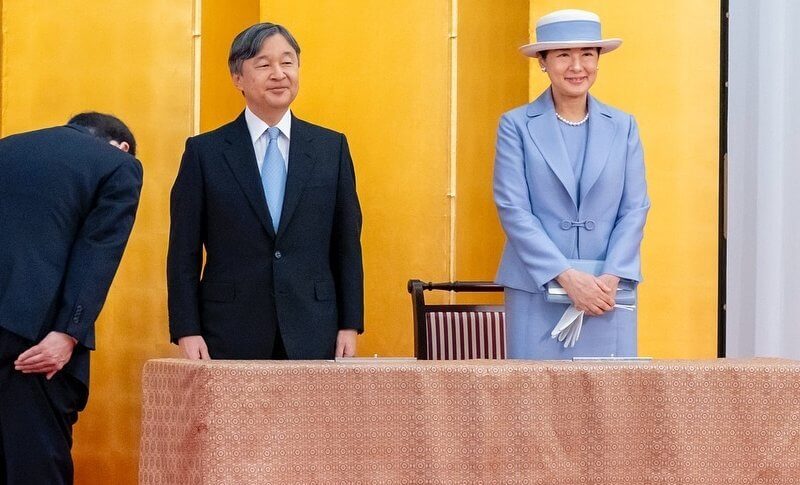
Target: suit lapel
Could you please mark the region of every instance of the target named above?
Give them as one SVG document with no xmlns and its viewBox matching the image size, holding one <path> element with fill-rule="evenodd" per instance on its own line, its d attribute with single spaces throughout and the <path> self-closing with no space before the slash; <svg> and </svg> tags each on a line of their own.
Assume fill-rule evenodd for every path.
<svg viewBox="0 0 800 485">
<path fill-rule="evenodd" d="M 530 118 L 527 124 L 528 130 L 533 141 L 541 153 L 546 162 L 568 192 L 573 203 L 577 206 L 576 182 L 573 170 L 568 158 L 562 135 L 559 129 L 550 90 L 548 89 L 528 106 L 527 114 Z"/>
<path fill-rule="evenodd" d="M 580 187 L 580 200 L 583 201 L 599 177 L 606 164 L 615 139 L 617 128 L 607 107 L 589 95 L 589 105 L 588 136 Z"/>
<path fill-rule="evenodd" d="M 315 161 L 312 155 L 312 136 L 306 123 L 292 115 L 292 121 L 287 178 L 282 213 L 278 233 L 282 233 L 290 221 L 299 202 L 303 190 L 314 167 Z"/>
<path fill-rule="evenodd" d="M 234 122 L 228 125 L 225 136 L 228 146 L 223 153 L 228 164 L 241 188 L 260 221 L 269 235 L 274 238 L 275 234 L 267 206 L 262 183 L 255 157 L 252 143 L 243 112 Z"/>
</svg>

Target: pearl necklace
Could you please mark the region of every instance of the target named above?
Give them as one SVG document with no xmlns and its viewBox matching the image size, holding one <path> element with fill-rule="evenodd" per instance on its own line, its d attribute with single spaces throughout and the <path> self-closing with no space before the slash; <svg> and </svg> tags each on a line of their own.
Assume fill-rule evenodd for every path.
<svg viewBox="0 0 800 485">
<path fill-rule="evenodd" d="M 585 117 L 581 120 L 577 122 L 574 122 L 566 119 L 556 112 L 557 119 L 564 123 L 570 126 L 579 126 L 583 124 L 588 120 L 589 116 L 589 112 L 587 110 L 587 113 Z"/>
</svg>

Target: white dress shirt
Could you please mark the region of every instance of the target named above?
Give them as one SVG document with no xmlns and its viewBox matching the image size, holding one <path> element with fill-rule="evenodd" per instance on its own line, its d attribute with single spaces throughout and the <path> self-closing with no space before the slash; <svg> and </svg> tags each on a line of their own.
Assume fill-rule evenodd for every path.
<svg viewBox="0 0 800 485">
<path fill-rule="evenodd" d="M 266 151 L 269 141 L 266 131 L 270 126 L 258 117 L 247 107 L 245 110 L 245 117 L 248 129 L 254 149 L 259 172 L 260 174 L 262 168 Z M 291 124 L 291 111 L 289 109 L 275 126 L 280 130 L 280 134 L 277 140 L 279 150 L 283 157 L 288 172 L 288 164 Z"/>
</svg>

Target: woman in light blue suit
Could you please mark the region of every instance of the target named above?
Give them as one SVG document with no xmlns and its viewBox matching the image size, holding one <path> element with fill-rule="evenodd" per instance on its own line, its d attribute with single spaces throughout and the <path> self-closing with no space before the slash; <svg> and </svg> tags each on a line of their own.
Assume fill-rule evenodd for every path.
<svg viewBox="0 0 800 485">
<path fill-rule="evenodd" d="M 637 352 L 636 312 L 613 307 L 619 281 L 640 282 L 640 244 L 650 202 L 647 194 L 642 150 L 635 118 L 597 100 L 588 93 L 597 76 L 599 56 L 620 46 L 621 39 L 601 39 L 599 16 L 587 11 L 563 10 L 546 15 L 537 22 L 536 33 L 537 42 L 521 47 L 522 54 L 538 58 L 541 69 L 549 76 L 552 85 L 533 102 L 503 114 L 498 130 L 494 177 L 494 198 L 507 239 L 496 280 L 505 287 L 508 357 L 531 359 L 558 359 L 576 356 L 635 356 Z M 576 308 L 585 312 L 582 331 L 574 347 L 567 347 L 551 337 L 551 331 L 569 306 L 545 301 L 545 285 L 552 280 L 559 282 Z M 596 275 L 574 269 L 574 259 L 602 260 L 602 270 Z"/>
</svg>

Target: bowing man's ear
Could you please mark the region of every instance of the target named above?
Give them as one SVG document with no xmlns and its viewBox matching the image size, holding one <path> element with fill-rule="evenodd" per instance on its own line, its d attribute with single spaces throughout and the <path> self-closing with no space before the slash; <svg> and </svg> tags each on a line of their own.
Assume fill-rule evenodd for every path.
<svg viewBox="0 0 800 485">
<path fill-rule="evenodd" d="M 110 144 L 118 148 L 126 153 L 128 153 L 130 149 L 130 147 L 129 143 L 125 141 L 119 142 L 115 140 L 110 140 L 109 143 Z"/>
</svg>

